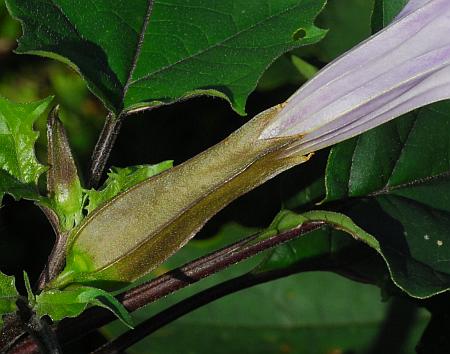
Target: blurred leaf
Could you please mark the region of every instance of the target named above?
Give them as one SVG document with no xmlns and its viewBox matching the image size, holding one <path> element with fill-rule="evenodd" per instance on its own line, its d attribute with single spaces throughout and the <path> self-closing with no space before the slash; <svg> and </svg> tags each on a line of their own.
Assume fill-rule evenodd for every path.
<svg viewBox="0 0 450 354">
<path fill-rule="evenodd" d="M 448 290 L 450 286 L 450 240 L 448 232 L 450 228 L 450 162 L 448 158 L 448 152 L 450 148 L 450 101 L 445 101 L 417 110 L 356 138 L 338 145 L 331 150 L 326 174 L 327 192 L 326 201 L 342 201 L 351 197 L 352 211 L 347 213 L 357 224 L 376 237 L 380 244 L 381 250 L 390 266 L 394 282 L 412 296 L 423 298 Z"/>
<path fill-rule="evenodd" d="M 329 29 L 329 32 L 323 41 L 317 44 L 315 51 L 320 60 L 326 63 L 331 61 L 368 37 L 371 33 L 371 17 L 374 0 L 348 0 L 344 1 L 338 0 L 329 0 L 325 10 L 322 12 L 318 21 L 323 28 Z"/>
<path fill-rule="evenodd" d="M 217 2 L 202 0 L 181 1 L 177 0 L 149 2 L 145 0 L 136 1 L 131 4 L 120 1 L 105 1 L 74 3 L 61 0 L 34 2 L 26 0 L 7 0 L 8 7 L 12 14 L 23 22 L 25 34 L 20 41 L 18 52 L 50 56 L 71 63 L 76 66 L 88 82 L 90 89 L 116 114 L 136 108 L 173 102 L 193 95 L 208 94 L 228 99 L 238 113 L 244 114 L 245 101 L 264 70 L 275 58 L 292 48 L 316 42 L 323 38 L 325 32 L 314 26 L 313 21 L 324 5 L 325 0 L 266 0 L 257 3 L 244 0 Z"/>
<path fill-rule="evenodd" d="M 73 70 L 58 62 L 51 61 L 46 64 L 46 71 L 33 80 L 41 80 L 46 77 L 50 85 L 48 88 L 40 88 L 40 91 L 47 90 L 55 94 L 61 107 L 59 116 L 67 132 L 74 155 L 79 162 L 89 159 L 104 119 L 107 114 L 101 104 L 95 98 L 88 89 L 84 80 Z"/>
<path fill-rule="evenodd" d="M 370 353 L 370 349 L 377 340 L 388 306 L 380 302 L 378 289 L 374 287 L 355 283 L 333 274 L 316 272 L 301 274 L 254 287 L 225 297 L 195 311 L 164 327 L 146 339 L 140 342 L 127 351 L 132 354 L 145 354 L 174 353 L 201 354 L 205 353 L 220 354 L 239 352 L 251 354 L 293 353 L 322 354 L 350 352 L 356 354 Z M 265 256 L 260 255 L 228 269 L 167 297 L 133 314 L 137 321 L 143 320 L 169 306 L 205 288 L 239 275 L 254 268 Z M 251 232 L 244 229 L 240 231 L 236 225 L 230 225 L 222 231 L 220 236 L 206 241 L 192 241 L 165 264 L 164 269 L 170 269 L 186 261 L 200 256 Z M 414 318 L 404 328 L 410 325 L 413 330 L 407 334 L 401 350 L 395 354 L 408 354 L 412 352 L 427 318 L 422 314 L 419 319 Z M 106 331 L 110 337 L 124 331 L 124 327 L 117 323 L 107 327 Z M 388 342 L 398 340 L 390 338 Z"/>
<path fill-rule="evenodd" d="M 374 33 L 387 26 L 403 8 L 407 4 L 409 0 L 375 0 L 374 10 L 372 17 L 372 30 Z"/>
<path fill-rule="evenodd" d="M 20 26 L 18 22 L 13 20 L 8 14 L 4 1 L 0 0 L 0 57 L 2 53 L 2 45 L 6 45 L 14 41 L 20 32 Z"/>
<path fill-rule="evenodd" d="M 319 177 L 306 186 L 301 190 L 292 196 L 286 199 L 283 204 L 283 208 L 288 209 L 292 209 L 303 208 L 315 203 L 319 202 L 324 199 L 326 193 L 325 189 L 325 185 L 324 176 Z"/>
<path fill-rule="evenodd" d="M 3 324 L 2 319 L 3 315 L 15 312 L 16 310 L 16 301 L 19 295 L 16 289 L 15 284 L 15 280 L 14 276 L 8 276 L 0 272 L 0 330 Z"/>
<path fill-rule="evenodd" d="M 35 312 L 41 317 L 48 314 L 55 322 L 67 317 L 76 317 L 82 313 L 88 306 L 98 306 L 106 308 L 112 312 L 127 326 L 132 328 L 133 320 L 122 304 L 117 301 L 114 296 L 103 290 L 90 287 L 76 287 L 63 290 L 65 291 L 55 290 L 44 291 L 36 297 Z"/>
<path fill-rule="evenodd" d="M 87 201 L 86 210 L 90 213 L 98 207 L 113 198 L 120 193 L 149 178 L 173 167 L 173 161 L 165 161 L 158 164 L 152 165 L 141 165 L 122 168 L 113 167 L 108 174 L 108 177 L 103 186 L 99 191 L 93 189 L 86 191 L 86 195 Z"/>
<path fill-rule="evenodd" d="M 101 128 L 106 113 L 101 103 L 91 94 L 84 81 L 75 71 L 59 62 L 46 60 L 41 58 L 22 57 L 11 55 L 12 60 L 5 63 L 5 70 L 0 72 L 0 94 L 15 102 L 33 102 L 49 95 L 54 95 L 60 107 L 60 117 L 66 129 L 75 158 L 80 165 L 80 171 L 87 170 L 87 163 Z M 36 154 L 39 160 L 44 162 L 47 158 L 47 148 L 46 129 L 47 117 L 44 115 L 35 122 L 35 129 L 40 133 L 36 145 Z"/>
<path fill-rule="evenodd" d="M 264 73 L 260 80 L 258 82 L 258 90 L 263 91 L 270 91 L 278 88 L 284 85 L 289 84 L 300 86 L 305 80 L 294 66 L 287 55 L 283 55 L 275 61 L 272 64 Z"/>
<path fill-rule="evenodd" d="M 35 154 L 34 145 L 39 134 L 33 130 L 33 124 L 44 112 L 48 107 L 53 98 L 50 97 L 42 101 L 26 104 L 16 104 L 4 98 L 0 97 L 0 202 L 5 193 L 11 194 L 17 200 L 22 198 L 34 200 L 41 200 L 37 187 L 39 176 L 47 169 L 37 161 Z"/>
<path fill-rule="evenodd" d="M 293 64 L 300 74 L 307 80 L 311 79 L 318 71 L 318 69 L 304 60 L 294 55 L 291 58 Z"/>
</svg>

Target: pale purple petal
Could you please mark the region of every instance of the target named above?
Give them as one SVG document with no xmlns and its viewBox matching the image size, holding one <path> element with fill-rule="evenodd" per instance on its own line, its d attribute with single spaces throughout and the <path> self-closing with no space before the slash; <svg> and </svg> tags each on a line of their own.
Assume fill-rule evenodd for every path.
<svg viewBox="0 0 450 354">
<path fill-rule="evenodd" d="M 381 124 L 392 119 L 417 108 L 418 96 L 413 96 L 396 106 L 390 105 L 384 110 L 374 112 L 363 120 L 359 120 L 337 129 L 326 132 L 325 129 L 321 129 L 308 136 L 306 140 L 300 140 L 297 144 L 293 145 L 288 149 L 287 153 L 297 153 L 301 151 L 304 154 L 322 149 L 358 135 L 371 129 L 376 127 Z M 425 93 L 419 93 L 422 106 L 446 99 L 450 98 L 450 82 L 437 82 L 432 87 L 428 86 Z M 450 71 L 448 67 L 446 71 Z M 446 73 L 450 76 L 450 72 Z"/>
<path fill-rule="evenodd" d="M 414 109 L 439 100 L 450 98 L 450 0 L 412 0 L 405 8 L 392 24 L 377 34 L 342 56 L 322 70 L 319 74 L 293 95 L 278 115 L 276 120 L 263 131 L 260 138 L 268 138 L 297 135 L 304 135 L 295 148 L 309 152 L 333 144 L 358 134 Z"/>
<path fill-rule="evenodd" d="M 400 20 L 402 18 L 421 8 L 425 5 L 434 0 L 410 0 L 404 8 L 397 16 L 394 21 Z"/>
</svg>

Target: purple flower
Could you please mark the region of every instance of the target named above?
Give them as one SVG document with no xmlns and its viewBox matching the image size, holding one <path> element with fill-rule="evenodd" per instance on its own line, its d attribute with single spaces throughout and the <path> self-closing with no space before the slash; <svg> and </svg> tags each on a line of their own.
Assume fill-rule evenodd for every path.
<svg viewBox="0 0 450 354">
<path fill-rule="evenodd" d="M 311 80 L 290 97 L 275 119 L 260 135 L 260 139 L 265 139 L 298 135 L 302 137 L 287 151 L 308 153 L 337 143 L 366 131 L 419 107 L 438 101 L 450 98 L 450 0 L 410 0 L 408 4 L 389 26 L 351 50 L 324 68 Z"/>
</svg>

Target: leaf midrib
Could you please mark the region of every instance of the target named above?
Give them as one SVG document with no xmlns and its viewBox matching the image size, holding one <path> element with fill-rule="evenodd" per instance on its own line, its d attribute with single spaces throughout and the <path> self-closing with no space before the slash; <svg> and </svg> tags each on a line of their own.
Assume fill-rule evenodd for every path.
<svg viewBox="0 0 450 354">
<path fill-rule="evenodd" d="M 369 196 L 373 196 L 386 195 L 391 193 L 397 190 L 407 188 L 414 187 L 427 184 L 427 183 L 446 178 L 450 176 L 450 170 L 448 170 L 436 175 L 430 176 L 424 178 L 420 178 L 401 184 L 393 186 L 388 186 L 387 184 L 384 188 L 377 191 L 369 194 Z"/>
<path fill-rule="evenodd" d="M 368 194 L 368 196 L 374 196 L 387 195 L 397 190 L 402 189 L 423 185 L 440 179 L 444 179 L 450 176 L 450 170 L 444 171 L 434 175 L 421 178 L 413 179 L 407 182 L 394 185 L 390 185 L 389 183 L 395 173 L 398 166 L 401 158 L 407 145 L 412 133 L 416 127 L 417 120 L 418 120 L 422 111 L 430 111 L 437 114 L 441 114 L 443 113 L 428 107 L 423 107 L 413 112 L 414 116 L 414 120 L 412 124 L 405 140 L 398 154 L 398 156 L 393 167 L 392 168 L 391 173 L 386 182 L 383 188 Z M 350 167 L 351 170 L 353 166 L 353 162 Z M 349 183 L 352 181 L 349 179 Z M 350 189 L 348 184 L 349 191 Z"/>
<path fill-rule="evenodd" d="M 138 39 L 137 43 L 130 68 L 127 77 L 125 85 L 124 85 L 121 97 L 121 104 L 124 105 L 125 98 L 129 88 L 132 83 L 132 78 L 134 74 L 135 68 L 136 70 L 138 60 L 139 60 L 147 29 L 154 4 L 154 0 L 147 0 L 147 8 L 143 23 L 139 34 L 138 35 Z"/>
<path fill-rule="evenodd" d="M 124 86 L 123 87 L 121 95 L 121 100 L 120 104 L 123 106 L 126 95 L 130 86 L 132 82 L 132 78 L 138 62 L 142 49 L 146 33 L 153 7 L 154 0 L 147 0 L 147 9 L 141 29 L 138 35 L 138 39 L 134 54 L 131 63 Z M 63 17 L 65 21 L 72 29 L 81 40 L 85 40 L 76 27 L 67 16 L 61 7 L 53 0 L 49 0 L 52 5 Z"/>
</svg>

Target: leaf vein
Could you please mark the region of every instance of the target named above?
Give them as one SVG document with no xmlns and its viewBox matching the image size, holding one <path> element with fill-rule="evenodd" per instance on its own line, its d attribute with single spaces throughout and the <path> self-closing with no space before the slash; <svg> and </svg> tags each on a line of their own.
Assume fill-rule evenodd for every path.
<svg viewBox="0 0 450 354">
<path fill-rule="evenodd" d="M 419 114 L 420 110 L 418 110 L 414 112 L 415 118 L 414 116 L 414 121 L 410 128 L 408 132 L 408 134 L 404 142 L 393 167 L 391 171 L 391 173 L 386 183 L 385 188 L 389 188 L 389 183 L 392 178 L 394 175 L 399 165 L 399 163 L 412 134 L 416 127 L 417 121 Z"/>
<path fill-rule="evenodd" d="M 147 6 L 147 10 L 138 39 L 135 52 L 133 56 L 132 62 L 128 73 L 126 82 L 123 89 L 121 97 L 122 105 L 125 97 L 132 82 L 132 77 L 136 68 L 142 49 L 147 29 L 152 11 L 153 7 L 153 0 L 148 0 Z"/>
</svg>

